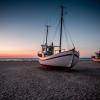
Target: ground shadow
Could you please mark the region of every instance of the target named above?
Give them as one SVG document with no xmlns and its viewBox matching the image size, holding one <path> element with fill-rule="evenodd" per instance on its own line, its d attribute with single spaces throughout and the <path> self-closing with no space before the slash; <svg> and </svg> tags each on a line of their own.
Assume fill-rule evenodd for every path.
<svg viewBox="0 0 100 100">
<path fill-rule="evenodd" d="M 86 68 L 81 68 L 80 66 L 74 67 L 76 68 L 69 69 L 65 67 L 52 67 L 42 66 L 37 67 L 41 70 L 46 71 L 57 72 L 61 72 L 59 73 L 63 72 L 72 73 L 74 75 L 78 75 L 91 76 L 91 77 L 94 76 L 98 77 L 99 76 L 100 78 L 100 68 L 88 68 L 84 67 Z"/>
<path fill-rule="evenodd" d="M 73 68 L 61 67 L 55 67 L 51 66 L 53 67 L 45 66 L 39 66 L 38 68 L 41 70 L 47 71 L 51 71 L 62 72 L 78 72 L 78 70 L 72 69 Z"/>
</svg>

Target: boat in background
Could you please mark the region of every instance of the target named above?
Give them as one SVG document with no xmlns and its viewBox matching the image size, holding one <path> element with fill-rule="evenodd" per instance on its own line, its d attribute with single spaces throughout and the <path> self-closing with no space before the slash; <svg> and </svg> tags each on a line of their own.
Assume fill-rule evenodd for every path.
<svg viewBox="0 0 100 100">
<path fill-rule="evenodd" d="M 59 46 L 54 46 L 53 42 L 52 41 L 51 45 L 48 45 L 47 41 L 48 39 L 48 30 L 49 26 L 47 24 L 46 28 L 47 26 L 46 39 L 45 44 L 43 44 L 41 45 L 42 49 L 40 52 L 38 52 L 39 61 L 41 65 L 56 67 L 62 67 L 71 68 L 73 67 L 78 63 L 79 59 L 79 51 L 76 51 L 75 46 L 73 46 L 73 48 L 67 51 L 63 49 L 62 48 L 62 33 L 64 21 L 63 16 L 64 15 L 63 12 L 64 8 L 65 7 L 61 6 L 61 10 L 60 25 L 60 32 L 59 36 L 60 38 L 59 42 Z M 55 48 L 58 48 L 58 50 L 55 50 Z M 56 53 L 54 52 L 59 51 Z"/>
<path fill-rule="evenodd" d="M 93 56 L 91 57 L 93 61 L 98 62 L 100 62 L 100 51 L 96 52 L 95 51 L 95 56 Z"/>
</svg>

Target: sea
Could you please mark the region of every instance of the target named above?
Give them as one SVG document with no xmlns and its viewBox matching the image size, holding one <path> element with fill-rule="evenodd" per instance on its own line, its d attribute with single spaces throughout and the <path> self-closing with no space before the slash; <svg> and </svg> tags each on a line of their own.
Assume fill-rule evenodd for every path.
<svg viewBox="0 0 100 100">
<path fill-rule="evenodd" d="M 0 61 L 38 61 L 40 59 L 38 58 L 0 58 Z M 87 61 L 91 60 L 91 58 L 80 58 L 80 61 Z"/>
<path fill-rule="evenodd" d="M 0 61 L 38 61 L 38 58 L 0 58 Z"/>
</svg>

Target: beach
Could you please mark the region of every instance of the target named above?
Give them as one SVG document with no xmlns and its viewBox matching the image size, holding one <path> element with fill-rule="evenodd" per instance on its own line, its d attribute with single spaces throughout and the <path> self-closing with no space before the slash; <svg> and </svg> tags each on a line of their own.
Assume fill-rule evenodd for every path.
<svg viewBox="0 0 100 100">
<path fill-rule="evenodd" d="M 83 61 L 79 61 L 79 62 L 73 69 L 69 71 L 62 68 L 57 68 L 55 69 L 42 67 L 37 61 L 0 61 L 0 100 L 100 100 L 100 63 L 93 62 L 89 60 L 81 60 Z"/>
</svg>

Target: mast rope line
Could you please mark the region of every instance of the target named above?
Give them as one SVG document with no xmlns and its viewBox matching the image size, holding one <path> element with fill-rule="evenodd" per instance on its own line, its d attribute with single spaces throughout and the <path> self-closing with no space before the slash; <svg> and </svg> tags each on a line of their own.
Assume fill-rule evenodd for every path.
<svg viewBox="0 0 100 100">
<path fill-rule="evenodd" d="M 62 19 L 62 24 L 64 28 L 65 32 L 65 36 L 66 34 L 68 36 L 69 34 L 69 37 L 71 41 L 73 47 L 75 48 L 75 46 L 73 40 L 72 40 L 70 32 L 68 30 L 68 35 L 66 33 L 64 21 L 64 19 Z M 64 7 L 62 4 L 61 8 L 65 8 L 67 7 Z M 63 12 L 63 14 L 64 14 L 64 13 Z"/>
<path fill-rule="evenodd" d="M 60 24 L 60 20 L 59 19 L 57 26 L 56 27 L 56 31 L 55 29 L 54 35 L 52 39 L 53 43 L 56 37 L 58 28 Z"/>
<path fill-rule="evenodd" d="M 65 27 L 63 27 L 64 31 L 65 39 L 67 44 L 66 45 L 67 48 L 71 47 L 69 45 L 69 40 L 67 35 L 65 31 Z M 64 25 L 63 24 L 63 26 L 64 26 Z"/>
<path fill-rule="evenodd" d="M 59 19 L 53 39 L 52 40 L 54 42 L 55 38 L 56 38 L 56 34 L 57 34 L 58 27 L 60 26 L 60 21 L 61 21 L 61 19 Z M 67 34 L 65 33 L 66 42 L 69 42 L 68 40 L 69 40 Z M 64 19 L 62 19 L 62 25 L 63 25 L 63 28 L 65 32 L 65 29 L 64 28 L 66 27 L 64 26 Z M 73 41 L 71 40 L 72 44 L 74 48 L 74 44 Z M 66 7 L 63 7 L 63 8 L 66 8 Z M 69 46 L 67 46 L 67 49 Z M 62 7 L 62 6 L 61 6 Z M 68 43 L 67 43 L 68 44 Z"/>
<path fill-rule="evenodd" d="M 70 42 L 69 41 L 70 38 L 70 40 L 72 45 L 75 49 L 75 46 L 73 40 L 72 40 L 70 32 L 69 32 L 67 28 L 68 33 L 66 33 L 66 29 L 64 21 L 64 19 L 62 19 L 62 23 L 65 34 L 66 42 Z M 53 43 L 56 37 L 58 28 L 60 26 L 60 22 L 61 18 L 58 22 L 57 27 L 56 25 L 56 30 L 55 30 L 53 38 L 51 39 Z M 44 36 L 43 40 L 43 44 L 44 44 L 45 38 Z M 64 8 L 65 8 L 65 7 L 64 6 Z M 69 39 L 68 38 L 69 36 Z M 67 43 L 67 44 L 68 44 L 69 43 Z"/>
<path fill-rule="evenodd" d="M 70 47 L 69 44 L 69 40 L 67 35 L 66 32 L 64 24 L 64 20 L 63 18 L 62 22 L 64 34 L 63 37 L 65 34 L 65 39 L 67 43 L 65 44 L 67 44 L 66 47 L 69 48 Z"/>
<path fill-rule="evenodd" d="M 73 47 L 75 48 L 75 46 L 70 33 L 68 30 L 69 29 L 67 29 L 69 37 L 71 41 Z M 63 22 L 63 24 L 66 37 L 67 35 L 65 25 Z M 68 40 L 68 37 L 67 38 Z"/>
</svg>

